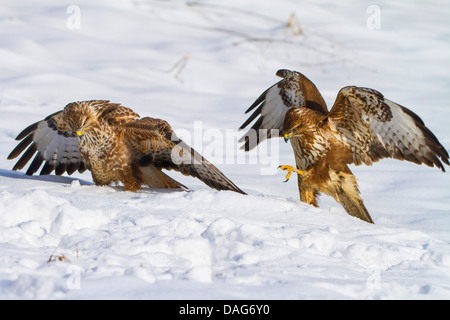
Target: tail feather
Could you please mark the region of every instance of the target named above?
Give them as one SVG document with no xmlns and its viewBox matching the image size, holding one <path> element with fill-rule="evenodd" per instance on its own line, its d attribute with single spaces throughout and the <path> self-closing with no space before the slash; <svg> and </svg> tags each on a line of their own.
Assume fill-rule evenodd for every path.
<svg viewBox="0 0 450 320">
<path fill-rule="evenodd" d="M 167 189 L 188 189 L 187 187 L 170 177 L 164 173 L 159 169 L 151 165 L 143 167 L 145 166 L 139 167 L 142 174 L 143 182 L 151 188 Z"/>
<path fill-rule="evenodd" d="M 349 169 L 349 173 L 339 172 L 332 172 L 334 173 L 331 179 L 329 187 L 326 193 L 332 196 L 337 202 L 341 204 L 348 214 L 363 220 L 369 223 L 374 223 L 359 194 L 359 190 L 354 176 Z"/>
<path fill-rule="evenodd" d="M 363 220 L 369 223 L 374 223 L 369 213 L 364 204 L 362 199 L 355 198 L 349 197 L 345 192 L 337 195 L 337 199 L 336 199 L 343 207 L 347 212 L 349 214 L 353 216 Z"/>
</svg>

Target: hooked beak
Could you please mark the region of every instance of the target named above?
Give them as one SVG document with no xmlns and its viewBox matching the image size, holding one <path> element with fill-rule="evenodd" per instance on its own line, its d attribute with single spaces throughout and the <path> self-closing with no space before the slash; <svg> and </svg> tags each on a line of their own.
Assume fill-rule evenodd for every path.
<svg viewBox="0 0 450 320">
<path fill-rule="evenodd" d="M 293 136 L 286 133 L 284 135 L 284 140 L 287 144 L 288 140 Z"/>
<path fill-rule="evenodd" d="M 76 135 L 79 137 L 82 136 L 85 130 L 84 128 L 82 131 L 76 131 Z"/>
</svg>

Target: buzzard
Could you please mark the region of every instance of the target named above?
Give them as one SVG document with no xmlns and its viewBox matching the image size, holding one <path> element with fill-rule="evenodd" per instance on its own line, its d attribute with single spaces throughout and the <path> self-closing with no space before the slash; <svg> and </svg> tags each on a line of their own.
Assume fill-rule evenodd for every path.
<svg viewBox="0 0 450 320">
<path fill-rule="evenodd" d="M 153 188 L 187 188 L 162 172 L 161 169 L 174 170 L 198 178 L 210 187 L 219 190 L 231 190 L 245 195 L 240 189 L 212 164 L 176 136 L 169 124 L 164 120 L 147 117 L 142 118 L 132 110 L 119 104 L 101 100 L 71 102 L 62 110 L 52 114 L 24 129 L 15 139 L 21 141 L 7 158 L 14 159 L 26 149 L 12 170 L 20 170 L 35 156 L 28 168 L 26 175 L 34 175 L 43 164 L 40 175 L 46 175 L 55 171 L 56 176 L 65 173 L 70 175 L 76 171 L 83 172 L 90 169 L 95 185 L 101 185 L 122 182 L 125 190 L 134 191 L 140 190 L 143 184 Z"/>
<path fill-rule="evenodd" d="M 243 129 L 256 119 L 252 127 L 240 140 L 243 144 L 242 149 L 247 151 L 255 147 L 265 139 L 275 137 L 284 137 L 286 141 L 290 140 L 294 153 L 296 166 L 279 166 L 288 171 L 286 182 L 292 172 L 298 172 L 298 185 L 301 201 L 317 206 L 317 198 L 320 192 L 333 197 L 351 215 L 371 223 L 373 221 L 362 200 L 356 180 L 348 165 L 369 165 L 383 158 L 392 158 L 437 167 L 445 171 L 442 161 L 449 166 L 449 156 L 446 150 L 418 116 L 407 108 L 387 99 L 378 91 L 367 88 L 352 86 L 343 87 L 339 92 L 332 109 L 328 111 L 325 101 L 316 87 L 309 79 L 299 72 L 281 69 L 275 74 L 283 79 L 263 92 L 259 98 L 250 106 L 246 112 L 254 111 L 239 129 Z"/>
</svg>

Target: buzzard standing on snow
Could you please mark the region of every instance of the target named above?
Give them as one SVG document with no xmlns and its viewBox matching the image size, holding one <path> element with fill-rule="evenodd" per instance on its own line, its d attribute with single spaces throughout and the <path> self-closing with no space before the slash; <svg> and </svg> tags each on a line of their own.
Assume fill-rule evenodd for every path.
<svg viewBox="0 0 450 320">
<path fill-rule="evenodd" d="M 241 147 L 247 151 L 253 148 L 264 139 L 276 136 L 290 140 L 295 155 L 296 169 L 291 166 L 279 166 L 288 171 L 287 180 L 292 172 L 297 172 L 300 200 L 317 207 L 317 197 L 320 191 L 331 196 L 344 207 L 349 214 L 371 223 L 373 222 L 359 195 L 359 190 L 354 176 L 347 165 L 352 164 L 359 165 L 364 164 L 369 165 L 383 158 L 393 158 L 437 167 L 445 171 L 442 161 L 449 166 L 449 156 L 446 150 L 418 116 L 408 109 L 385 98 L 377 90 L 353 86 L 344 87 L 339 92 L 333 107 L 329 113 L 325 102 L 315 85 L 298 71 L 280 70 L 276 74 L 283 79 L 265 91 L 250 107 L 245 113 L 257 108 L 240 129 L 247 127 L 253 120 L 257 119 L 249 131 L 239 140 L 245 144 Z"/>
<path fill-rule="evenodd" d="M 70 175 L 76 171 L 82 172 L 87 169 L 91 171 L 94 183 L 98 185 L 108 185 L 114 182 L 122 182 L 125 190 L 137 191 L 144 185 L 154 188 L 185 188 L 183 185 L 163 173 L 161 169 L 174 170 L 198 178 L 210 187 L 219 190 L 230 190 L 246 194 L 213 165 L 176 136 L 166 121 L 147 117 L 143 118 L 129 108 L 106 101 L 96 100 L 70 103 L 63 109 L 27 127 L 17 136 L 16 140 L 22 140 L 7 158 L 14 159 L 27 148 L 12 170 L 21 170 L 29 161 L 36 154 L 27 171 L 26 175 L 33 175 L 40 167 L 45 162 L 40 174 L 44 175 L 49 174 L 54 170 L 58 176 L 66 172 Z"/>
</svg>

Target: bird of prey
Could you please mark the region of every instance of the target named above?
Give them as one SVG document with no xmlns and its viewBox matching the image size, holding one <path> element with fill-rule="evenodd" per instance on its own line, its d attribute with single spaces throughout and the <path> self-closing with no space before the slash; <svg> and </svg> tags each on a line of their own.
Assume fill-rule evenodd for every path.
<svg viewBox="0 0 450 320">
<path fill-rule="evenodd" d="M 442 162 L 449 165 L 449 156 L 446 150 L 418 116 L 410 110 L 386 98 L 378 91 L 367 88 L 352 86 L 345 87 L 340 90 L 330 111 L 317 88 L 309 79 L 299 72 L 281 69 L 275 74 L 283 79 L 269 88 L 250 106 L 246 112 L 254 111 L 239 129 L 243 129 L 256 119 L 252 127 L 240 140 L 243 144 L 242 148 L 247 151 L 255 147 L 265 139 L 275 137 L 284 137 L 286 141 L 289 139 L 294 152 L 296 168 L 292 166 L 279 166 L 288 171 L 287 180 L 292 172 L 298 172 L 298 185 L 301 201 L 316 206 L 319 193 L 324 193 L 334 198 L 351 215 L 373 224 L 372 219 L 362 200 L 356 180 L 348 165 L 369 165 L 383 158 L 392 158 L 437 167 L 445 171 Z"/>
<path fill-rule="evenodd" d="M 25 173 L 30 176 L 37 172 L 44 162 L 40 175 L 46 175 L 55 171 L 55 175 L 68 174 L 90 170 L 95 185 L 107 185 L 121 181 L 125 190 L 134 191 L 140 190 L 144 184 L 152 188 L 185 189 L 183 185 L 165 174 L 161 169 L 174 170 L 198 178 L 210 187 L 219 190 L 231 190 L 242 194 L 246 194 L 240 189 L 212 164 L 176 136 L 169 124 L 164 120 L 147 117 L 142 118 L 132 110 L 119 104 L 101 100 L 71 102 L 62 110 L 48 116 L 44 119 L 28 126 L 15 139 L 21 141 L 7 158 L 14 159 L 25 151 L 12 170 L 20 170 L 35 156 Z"/>
</svg>

